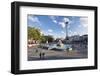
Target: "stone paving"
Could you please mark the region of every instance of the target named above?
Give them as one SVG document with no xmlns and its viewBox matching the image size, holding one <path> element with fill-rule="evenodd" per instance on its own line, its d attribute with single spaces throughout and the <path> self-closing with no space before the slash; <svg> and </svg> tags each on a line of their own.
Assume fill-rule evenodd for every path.
<svg viewBox="0 0 100 76">
<path fill-rule="evenodd" d="M 86 49 L 82 49 L 74 50 L 68 52 L 67 50 L 65 51 L 53 49 L 54 50 L 50 50 L 37 47 L 30 47 L 32 48 L 28 48 L 28 61 L 37 60 L 50 60 L 63 59 L 77 59 L 84 58 L 88 58 L 87 54 L 88 54 Z M 44 56 L 43 54 L 44 52 Z M 80 50 L 81 50 L 81 51 L 80 52 Z"/>
</svg>

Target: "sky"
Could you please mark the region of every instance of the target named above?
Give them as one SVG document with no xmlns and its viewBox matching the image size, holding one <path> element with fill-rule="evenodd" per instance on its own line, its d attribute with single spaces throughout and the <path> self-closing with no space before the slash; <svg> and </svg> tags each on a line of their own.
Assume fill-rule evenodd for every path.
<svg viewBox="0 0 100 76">
<path fill-rule="evenodd" d="M 55 39 L 58 38 L 65 38 L 66 36 L 66 30 L 67 28 L 68 36 L 79 35 L 80 35 L 80 36 L 88 33 L 88 17 L 84 16 L 60 16 L 46 15 L 35 15 L 29 14 L 27 17 L 27 24 L 29 27 L 33 27 L 37 28 L 41 30 L 41 34 L 48 35 L 52 35 Z M 67 25 L 64 23 L 68 22 L 68 24 Z"/>
</svg>

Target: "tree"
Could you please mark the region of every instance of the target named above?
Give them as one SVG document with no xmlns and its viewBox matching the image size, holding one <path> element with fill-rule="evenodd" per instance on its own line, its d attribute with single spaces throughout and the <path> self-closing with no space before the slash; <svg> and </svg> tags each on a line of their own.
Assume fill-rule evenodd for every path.
<svg viewBox="0 0 100 76">
<path fill-rule="evenodd" d="M 49 36 L 44 36 L 46 41 L 51 42 L 55 41 L 54 40 L 54 38 L 52 36 L 48 35 Z"/>
<path fill-rule="evenodd" d="M 44 35 L 42 35 L 41 38 L 41 43 L 46 43 L 47 40 L 46 39 Z"/>
<path fill-rule="evenodd" d="M 28 39 L 37 40 L 38 40 L 43 43 L 46 43 L 46 41 L 51 42 L 55 39 L 51 36 L 49 34 L 48 36 L 42 35 L 41 36 L 40 30 L 33 27 L 28 27 Z"/>
<path fill-rule="evenodd" d="M 40 40 L 41 39 L 41 35 L 40 30 L 33 27 L 28 27 L 28 39 Z"/>
</svg>

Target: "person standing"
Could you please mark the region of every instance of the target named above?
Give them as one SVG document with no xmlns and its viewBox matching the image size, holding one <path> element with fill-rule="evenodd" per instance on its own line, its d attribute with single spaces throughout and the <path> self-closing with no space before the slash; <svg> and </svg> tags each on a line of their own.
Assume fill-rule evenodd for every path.
<svg viewBox="0 0 100 76">
<path fill-rule="evenodd" d="M 40 51 L 39 57 L 40 55 L 40 60 L 42 56 L 41 52 Z"/>
<path fill-rule="evenodd" d="M 45 53 L 43 51 L 42 56 L 43 60 L 45 57 Z"/>
</svg>

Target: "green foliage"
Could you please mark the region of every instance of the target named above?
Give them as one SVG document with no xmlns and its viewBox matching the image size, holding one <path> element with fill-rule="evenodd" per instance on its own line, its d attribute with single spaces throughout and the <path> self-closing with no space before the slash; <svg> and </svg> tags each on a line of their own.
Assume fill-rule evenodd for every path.
<svg viewBox="0 0 100 76">
<path fill-rule="evenodd" d="M 48 36 L 44 36 L 45 40 L 49 42 L 51 42 L 55 39 L 51 36 L 49 34 Z"/>
<path fill-rule="evenodd" d="M 32 27 L 28 27 L 28 39 L 40 40 L 41 36 L 40 30 Z"/>
<path fill-rule="evenodd" d="M 46 43 L 46 41 L 51 42 L 55 39 L 51 36 L 50 35 L 48 36 L 41 35 L 40 30 L 33 27 L 28 27 L 28 39 L 38 40 L 42 43 Z"/>
<path fill-rule="evenodd" d="M 47 40 L 46 39 L 44 36 L 45 35 L 41 36 L 41 43 L 46 43 Z"/>
</svg>

